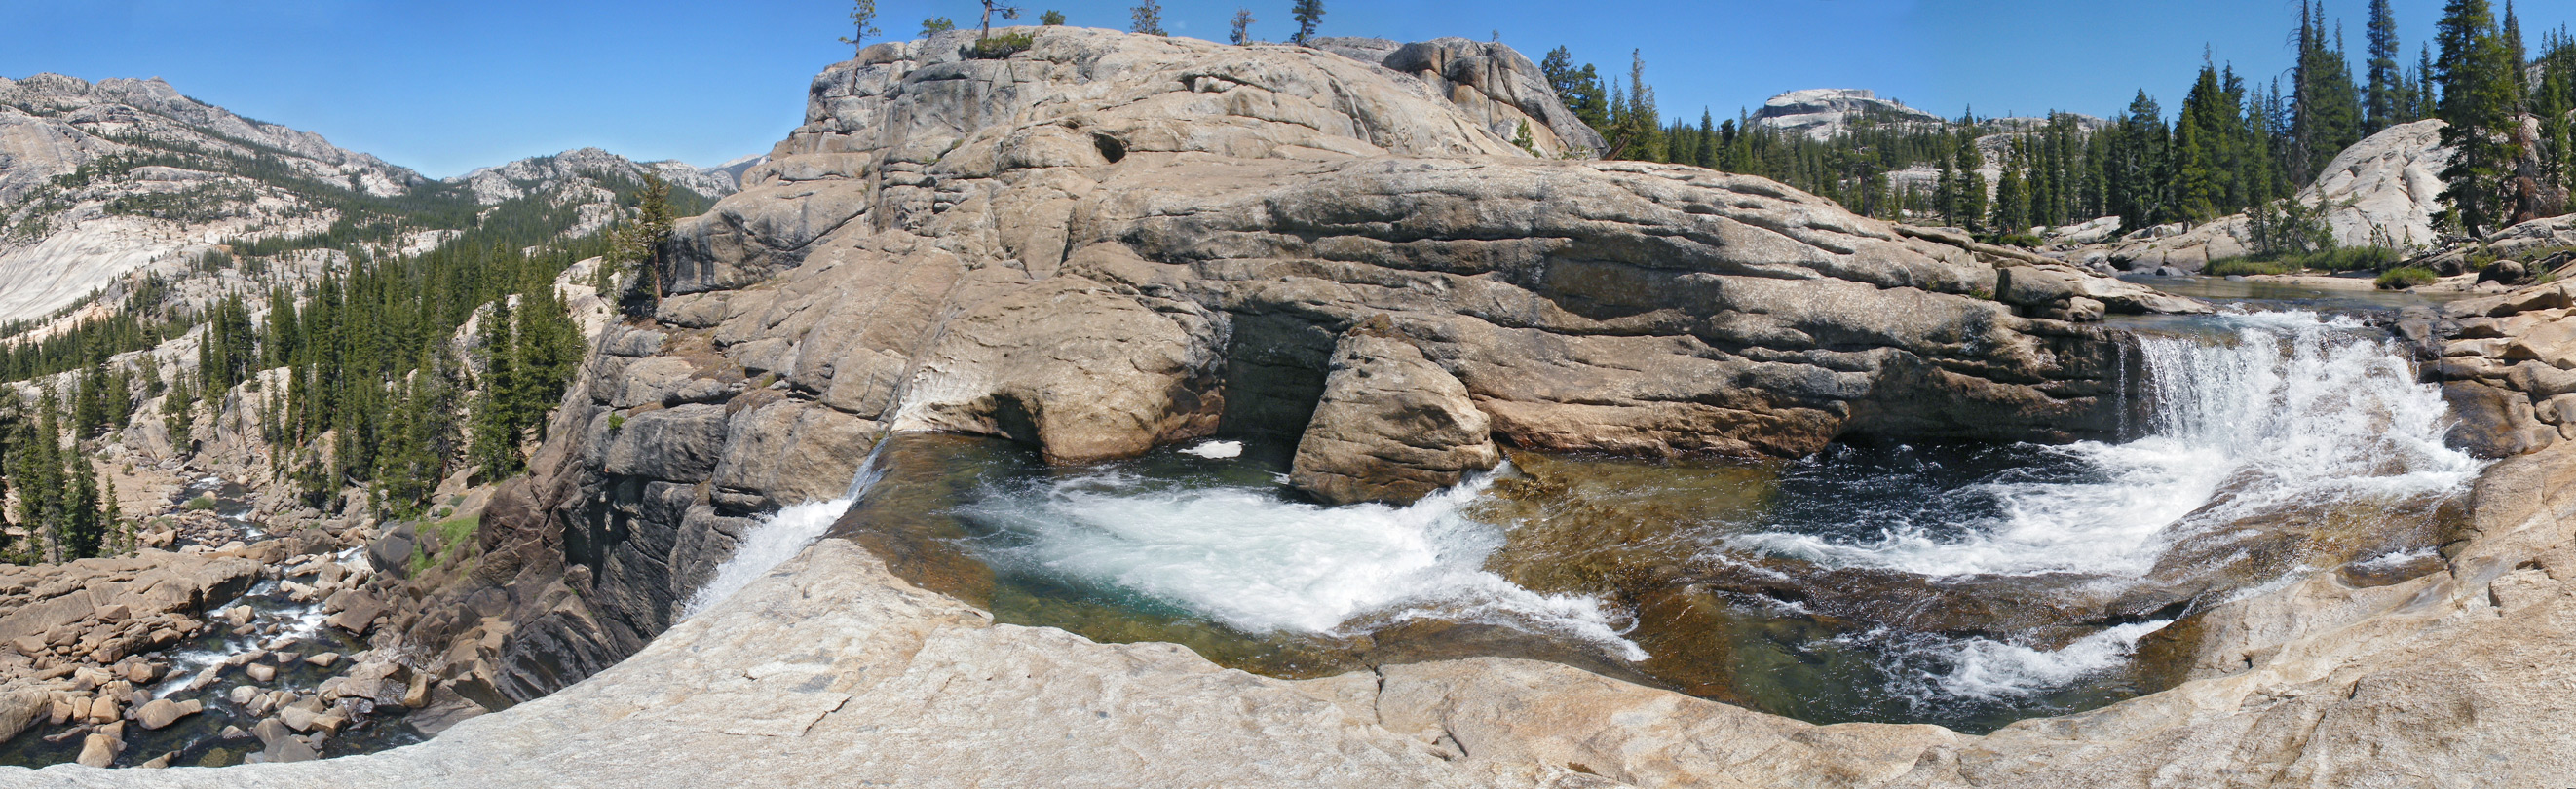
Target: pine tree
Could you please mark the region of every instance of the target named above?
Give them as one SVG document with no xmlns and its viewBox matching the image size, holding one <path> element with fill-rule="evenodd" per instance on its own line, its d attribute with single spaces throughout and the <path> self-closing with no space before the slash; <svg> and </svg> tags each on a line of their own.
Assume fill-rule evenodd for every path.
<svg viewBox="0 0 2576 789">
<path fill-rule="evenodd" d="M 2023 233 L 2031 225 L 2029 192 L 2021 163 L 2008 156 L 1998 179 L 1994 210 L 1994 231 L 2001 234 Z"/>
<path fill-rule="evenodd" d="M 1295 0 L 1292 9 L 1292 20 L 1298 24 L 1297 32 L 1291 37 L 1291 42 L 1300 45 L 1308 45 L 1318 29 L 1325 12 L 1322 0 Z"/>
<path fill-rule="evenodd" d="M 2364 134 L 2373 133 L 2406 120 L 2409 113 L 2404 78 L 2396 59 L 2399 55 L 2399 44 L 2394 17 L 2389 0 L 2371 0 L 2367 30 L 2367 47 L 2365 121 Z"/>
<path fill-rule="evenodd" d="M 2431 44 L 2419 45 L 2419 58 L 2414 77 L 2416 107 L 2412 117 L 2417 120 L 2439 117 L 2440 79 L 2431 54 Z"/>
<path fill-rule="evenodd" d="M 1257 21 L 1248 9 L 1239 7 L 1232 19 L 1230 25 L 1229 42 L 1236 45 L 1243 45 L 1253 42 L 1248 29 Z"/>
<path fill-rule="evenodd" d="M 2294 73 L 2292 143 L 2288 165 L 2294 182 L 2304 184 L 2320 172 L 2332 157 L 2359 140 L 2362 126 L 2361 110 L 2341 47 L 2329 45 L 2321 1 L 2316 6 L 2302 5 L 2300 27 L 2296 34 L 2299 61 Z"/>
<path fill-rule="evenodd" d="M 1541 64 L 1542 73 L 1567 108 L 1576 118 L 1592 128 L 1607 140 L 1611 135 L 1608 97 L 1595 67 L 1591 64 L 1575 67 L 1569 49 L 1559 46 L 1547 53 Z"/>
<path fill-rule="evenodd" d="M 2229 127 L 2235 125 L 2236 109 L 2215 67 L 2205 63 L 2174 128 L 2170 165 L 2172 189 L 2170 219 L 2197 222 L 2221 216 L 2228 197 L 2228 157 Z"/>
<path fill-rule="evenodd" d="M 1043 12 L 1040 17 L 1041 25 L 1046 26 L 1064 26 L 1067 22 L 1066 17 L 1061 11 L 1049 9 Z"/>
<path fill-rule="evenodd" d="M 2502 28 L 2502 34 L 2514 67 L 2514 75 L 2518 85 L 2522 78 L 2522 67 L 2529 62 L 2526 46 L 2512 0 L 2506 0 Z"/>
<path fill-rule="evenodd" d="M 877 16 L 876 4 L 875 0 L 854 0 L 853 5 L 848 17 L 854 27 L 851 36 L 841 37 L 839 41 L 853 46 L 854 58 L 865 49 L 864 41 L 869 37 L 881 33 L 873 24 Z"/>
<path fill-rule="evenodd" d="M 990 38 L 990 24 L 993 17 L 998 15 L 1007 20 L 1017 20 L 1022 10 L 1016 6 L 1003 5 L 997 0 L 981 0 L 981 15 L 979 27 L 979 42 Z"/>
<path fill-rule="evenodd" d="M 1698 128 L 1698 133 L 1701 141 L 1696 150 L 1695 164 L 1700 167 L 1713 169 L 1717 168 L 1718 148 L 1721 144 L 1719 137 L 1711 123 L 1713 117 L 1705 106 Z"/>
<path fill-rule="evenodd" d="M 661 280 L 665 257 L 664 253 L 674 222 L 669 202 L 669 184 L 648 170 L 634 221 L 613 232 L 610 262 L 633 271 L 620 301 L 628 317 L 639 319 L 651 316 L 658 308 L 663 291 Z"/>
<path fill-rule="evenodd" d="M 1167 35 L 1162 26 L 1159 3 L 1154 0 L 1145 0 L 1131 9 L 1131 23 L 1130 32 L 1140 34 L 1159 36 Z"/>
<path fill-rule="evenodd" d="M 1611 106 L 1611 128 L 1617 134 L 1609 139 L 1612 150 L 1608 157 L 1653 162 L 1668 161 L 1669 152 L 1653 89 L 1644 84 L 1642 52 L 1632 50 L 1632 67 L 1626 91 Z"/>
<path fill-rule="evenodd" d="M 2501 227 L 2510 217 L 2508 183 L 2521 150 L 2515 138 L 2519 122 L 2521 69 L 2485 0 L 2449 0 L 2435 36 L 2442 51 L 2437 78 L 2442 88 L 2438 115 L 2448 124 L 2441 132 L 2442 143 L 2454 152 L 2442 175 L 2447 185 L 2442 197 L 2447 206 L 2446 221 L 2473 236 Z"/>
<path fill-rule="evenodd" d="M 1985 182 L 1981 172 L 1984 158 L 1978 147 L 1976 135 L 1972 131 L 1961 135 L 1952 168 L 1957 172 L 1957 182 L 1953 189 L 1953 215 L 1964 229 L 1974 232 L 1982 229 L 1988 201 Z"/>
<path fill-rule="evenodd" d="M 132 534 L 123 517 L 113 476 L 101 478 L 100 508 L 99 519 L 105 530 L 100 553 L 119 554 L 133 550 Z"/>
<path fill-rule="evenodd" d="M 505 479 L 519 472 L 520 457 L 516 429 L 519 418 L 513 409 L 523 398 L 521 377 L 513 365 L 518 356 L 510 329 L 515 325 L 509 300 L 505 298 L 494 302 L 482 325 L 480 348 L 484 361 L 484 371 L 480 381 L 482 391 L 476 402 L 471 453 L 480 470 L 477 478 L 487 482 Z"/>
</svg>

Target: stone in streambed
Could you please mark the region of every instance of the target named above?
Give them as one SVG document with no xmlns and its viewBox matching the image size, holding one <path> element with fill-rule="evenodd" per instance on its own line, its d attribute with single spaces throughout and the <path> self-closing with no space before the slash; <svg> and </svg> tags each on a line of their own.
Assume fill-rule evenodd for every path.
<svg viewBox="0 0 2576 789">
<path fill-rule="evenodd" d="M 245 673 L 254 681 L 265 683 L 273 680 L 276 674 L 276 666 L 262 661 L 261 663 L 253 663 L 245 667 Z"/>
<path fill-rule="evenodd" d="M 2545 448 L 2556 440 L 2558 429 L 2539 423 L 2529 398 L 2522 394 L 2475 382 L 2452 381 L 2441 384 L 2442 395 L 2458 420 L 2444 437 L 2447 444 L 2481 458 L 2496 459 L 2522 455 Z"/>
<path fill-rule="evenodd" d="M 203 711 L 203 703 L 195 699 L 176 702 L 166 699 L 158 699 L 145 704 L 136 711 L 136 719 L 146 730 L 159 730 L 183 718 Z"/>
<path fill-rule="evenodd" d="M 103 768 L 111 765 L 122 745 L 118 740 L 102 734 L 92 734 L 85 737 L 82 749 L 77 758 L 77 764 L 97 768 Z"/>
<path fill-rule="evenodd" d="M 300 705 L 283 707 L 278 710 L 277 720 L 297 732 L 304 732 L 312 729 L 317 714 L 312 710 Z"/>
</svg>

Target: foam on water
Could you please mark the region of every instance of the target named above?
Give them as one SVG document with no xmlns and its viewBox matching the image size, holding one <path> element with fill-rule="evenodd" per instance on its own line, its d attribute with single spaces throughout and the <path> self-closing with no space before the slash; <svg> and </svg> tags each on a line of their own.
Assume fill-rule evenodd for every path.
<svg viewBox="0 0 2576 789">
<path fill-rule="evenodd" d="M 1244 446 L 1241 441 L 1223 440 L 1221 441 L 1207 441 L 1193 447 L 1177 450 L 1182 453 L 1208 459 L 1230 459 L 1238 457 L 1243 453 Z"/>
<path fill-rule="evenodd" d="M 1427 618 L 1494 624 L 1580 640 L 1632 661 L 1646 654 L 1621 636 L 1625 624 L 1595 598 L 1532 593 L 1481 567 L 1504 542 L 1498 528 L 1466 518 L 1460 511 L 1486 489 L 1495 475 L 1487 474 L 1404 507 L 1369 504 L 1332 507 L 1289 501 L 1268 489 L 1155 485 L 1133 475 L 1104 471 L 995 491 L 959 513 L 997 531 L 981 548 L 986 560 L 998 566 L 1112 587 L 1179 606 L 1243 632 L 1350 635 L 1385 623 Z"/>
<path fill-rule="evenodd" d="M 1989 700 L 2028 696 L 2044 690 L 2069 685 L 2082 678 L 2120 666 L 2132 655 L 2139 640 L 2171 624 L 2171 619 L 2112 626 L 2051 651 L 1985 638 L 1960 639 L 1942 646 L 1942 660 L 1954 668 L 1930 678 L 1942 693 L 1959 698 Z"/>
<path fill-rule="evenodd" d="M 1927 575 L 2086 573 L 2122 577 L 2145 573 L 2175 539 L 2261 515 L 2333 500 L 2394 500 L 2456 492 L 2473 479 L 2482 463 L 2442 443 L 2449 415 L 2436 387 L 2418 383 L 2408 362 L 2389 342 L 2363 335 L 2361 323 L 2303 312 L 2274 312 L 2227 316 L 2235 334 L 2225 343 L 2153 336 L 2140 341 L 2153 410 L 2150 436 L 2123 444 L 2092 442 L 2029 449 L 2073 459 L 2089 470 L 2080 481 L 1999 481 L 1982 484 L 1970 493 L 1992 497 L 1998 515 L 1964 529 L 1933 529 L 1900 520 L 1878 524 L 1877 538 L 1859 541 L 1775 531 L 1735 537 L 1726 546 L 1798 557 L 1830 566 L 1888 569 Z"/>
<path fill-rule="evenodd" d="M 733 554 L 683 604 L 677 621 L 685 621 L 725 600 L 812 544 L 881 478 L 880 457 L 884 442 L 866 458 L 842 497 L 829 500 L 791 505 L 764 517 L 743 535 Z"/>
</svg>

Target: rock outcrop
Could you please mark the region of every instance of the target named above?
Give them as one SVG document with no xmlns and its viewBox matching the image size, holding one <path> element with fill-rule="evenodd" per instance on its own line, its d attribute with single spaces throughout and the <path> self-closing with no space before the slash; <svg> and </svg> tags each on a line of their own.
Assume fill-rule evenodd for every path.
<svg viewBox="0 0 2576 789">
<path fill-rule="evenodd" d="M 2576 648 L 2576 596 L 2556 572 L 2576 560 L 2576 532 L 2551 513 L 2576 504 L 2576 443 L 2499 464 L 2477 491 L 2470 525 L 2429 574 L 2359 588 L 2330 573 L 2216 608 L 2196 647 L 2208 667 L 2180 687 L 2073 717 L 2026 720 L 1981 737 L 1923 725 L 1811 725 L 1545 663 L 1492 657 L 1394 666 L 1323 679 L 1290 682 L 1221 669 L 1176 644 L 1103 645 L 1053 629 L 994 624 L 985 612 L 905 584 L 864 548 L 829 538 L 705 615 L 679 625 L 631 659 L 558 694 L 458 724 L 423 745 L 327 761 L 136 773 L 59 766 L 32 773 L 0 767 L 0 785 L 123 787 L 436 785 L 469 775 L 477 786 L 626 785 L 700 773 L 720 762 L 729 781 L 751 784 L 1058 785 L 1761 787 L 1809 783 L 1856 787 L 2559 785 L 2576 779 L 2576 737 L 2557 689 L 2576 682 L 2576 666 L 2556 657 Z"/>
<path fill-rule="evenodd" d="M 2379 246 L 2412 253 L 2433 245 L 2440 239 L 2432 221 L 2443 186 L 2438 174 L 2448 161 L 2449 151 L 2439 145 L 2440 120 L 2424 120 L 2389 127 L 2340 152 L 2296 199 L 2314 209 L 2320 209 L 2339 247 Z M 2142 228 L 2077 257 L 2128 271 L 2154 271 L 2163 267 L 2196 273 L 2210 262 L 2252 253 L 2253 230 L 2249 218 L 2240 213 L 2192 226 L 2173 224 Z"/>
<path fill-rule="evenodd" d="M 1751 125 L 1762 128 L 1804 134 L 1814 140 L 1827 140 L 1848 131 L 1855 120 L 1864 119 L 1883 125 L 1910 123 L 1936 125 L 1946 122 L 1942 117 L 1891 100 L 1879 99 L 1873 91 L 1864 89 L 1808 89 L 1787 92 L 1771 97 L 1751 117 Z"/>
<path fill-rule="evenodd" d="M 2113 336 L 2080 320 L 2197 305 L 2059 266 L 1999 301 L 2003 267 L 2054 265 L 2042 259 L 1877 222 L 1769 181 L 1679 166 L 1541 158 L 1511 143 L 1474 97 L 1329 51 L 1031 27 L 1032 47 L 1004 58 L 969 58 L 967 33 L 875 45 L 814 79 L 806 123 L 745 176 L 745 189 L 677 227 L 660 280 L 670 289 L 653 323 L 610 326 L 524 481 L 503 490 L 486 516 L 480 578 L 510 601 L 411 622 L 410 639 L 441 645 L 472 629 L 509 634 L 460 687 L 488 706 L 537 697 L 603 668 L 651 639 L 765 510 L 834 495 L 885 431 L 950 431 L 1018 439 L 1058 462 L 1100 461 L 1216 434 L 1267 434 L 1307 445 L 1296 480 L 1325 501 L 1405 501 L 1495 461 L 1496 446 L 1654 455 L 1709 452 L 1803 455 L 1845 435 L 2059 441 L 2110 432 L 2122 362 Z M 1395 46 L 1379 59 L 1475 52 L 1490 65 L 1523 62 L 1503 49 Z M 1402 379 L 1414 402 L 1390 398 L 1379 378 Z"/>
<path fill-rule="evenodd" d="M 1533 153 L 1549 157 L 1595 158 L 1605 153 L 1608 145 L 1597 132 L 1567 109 L 1538 66 L 1514 49 L 1501 44 L 1454 37 L 1402 44 L 1384 39 L 1327 37 L 1314 40 L 1314 48 L 1385 67 L 1420 80 L 1463 112 L 1506 140 L 1516 140 L 1526 125 Z"/>
</svg>

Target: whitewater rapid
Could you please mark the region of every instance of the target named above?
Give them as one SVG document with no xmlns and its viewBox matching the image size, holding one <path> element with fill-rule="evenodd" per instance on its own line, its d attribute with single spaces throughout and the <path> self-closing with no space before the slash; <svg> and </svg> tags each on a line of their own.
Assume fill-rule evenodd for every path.
<svg viewBox="0 0 2576 789">
<path fill-rule="evenodd" d="M 2406 357 L 2390 341 L 2370 335 L 2358 321 L 2302 312 L 2261 312 L 2219 317 L 2233 332 L 2223 343 L 2178 337 L 2140 338 L 2152 416 L 2148 436 L 2125 443 L 2089 442 L 2027 449 L 2071 459 L 2090 471 L 2079 482 L 1994 480 L 1966 493 L 1991 497 L 1999 514 L 1965 529 L 1937 529 L 1898 519 L 1876 525 L 1877 538 L 1859 542 L 1778 530 L 1733 537 L 1722 547 L 1791 556 L 1828 566 L 1885 569 L 1930 576 L 2077 574 L 2131 577 L 2147 572 L 2176 540 L 2264 515 L 2312 506 L 2319 501 L 2394 501 L 2459 492 L 2475 478 L 2483 463 L 2442 443 L 2451 418 L 2436 386 L 2419 383 Z"/>
<path fill-rule="evenodd" d="M 1502 530 L 1463 515 L 1507 466 L 1402 507 L 1372 504 L 1331 507 L 1287 500 L 1274 489 L 1164 485 L 1113 469 L 1091 472 L 988 495 L 959 512 L 997 533 L 978 553 L 990 564 L 1113 587 L 1178 605 L 1242 632 L 1351 636 L 1391 622 L 1428 618 L 1498 625 L 1577 640 L 1629 660 L 1643 660 L 1646 653 L 1623 636 L 1625 621 L 1591 596 L 1535 594 L 1484 568 L 1485 561 L 1504 545 Z"/>
</svg>

